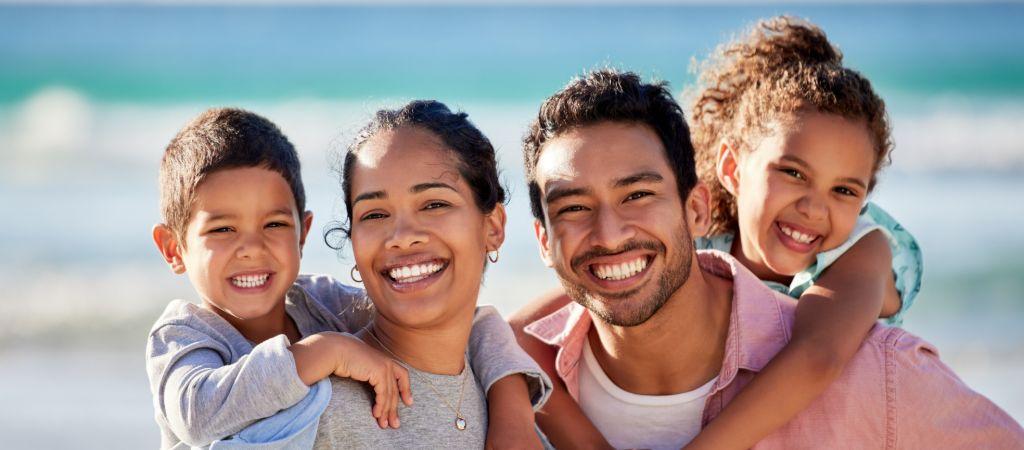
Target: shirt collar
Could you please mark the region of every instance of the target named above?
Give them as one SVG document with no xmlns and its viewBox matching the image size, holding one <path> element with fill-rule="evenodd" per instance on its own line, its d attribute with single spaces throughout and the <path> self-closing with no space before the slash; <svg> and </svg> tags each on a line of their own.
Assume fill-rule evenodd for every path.
<svg viewBox="0 0 1024 450">
<path fill-rule="evenodd" d="M 718 386 L 727 386 L 741 369 L 758 372 L 764 368 L 767 364 L 790 340 L 793 300 L 771 289 L 727 253 L 714 250 L 697 252 L 701 269 L 708 273 L 733 280 L 733 302 L 726 342 L 725 355 L 720 373 Z"/>
<path fill-rule="evenodd" d="M 790 341 L 794 303 L 792 299 L 772 290 L 730 255 L 719 250 L 701 250 L 697 252 L 699 266 L 705 272 L 731 280 L 733 284 L 733 302 L 726 342 L 725 355 L 719 377 L 718 387 L 728 385 L 740 369 L 758 372 Z M 564 307 L 526 326 L 525 331 L 550 345 L 563 347 L 580 339 L 578 335 L 586 333 L 591 319 L 585 308 L 573 302 Z"/>
</svg>

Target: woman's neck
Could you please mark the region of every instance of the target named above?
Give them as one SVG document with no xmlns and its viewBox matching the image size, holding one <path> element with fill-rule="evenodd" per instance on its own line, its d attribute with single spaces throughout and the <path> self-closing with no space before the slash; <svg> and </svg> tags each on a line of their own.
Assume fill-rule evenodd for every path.
<svg viewBox="0 0 1024 450">
<path fill-rule="evenodd" d="M 372 323 L 359 333 L 359 337 L 372 346 L 423 372 L 446 375 L 459 375 L 464 369 L 465 355 L 472 324 L 472 315 L 463 320 L 455 321 L 450 325 L 438 328 L 415 329 L 401 326 L 377 314 Z"/>
</svg>

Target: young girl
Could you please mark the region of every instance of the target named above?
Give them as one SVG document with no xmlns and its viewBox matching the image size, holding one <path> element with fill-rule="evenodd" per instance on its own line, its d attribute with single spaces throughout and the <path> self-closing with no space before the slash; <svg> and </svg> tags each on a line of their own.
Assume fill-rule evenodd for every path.
<svg viewBox="0 0 1024 450">
<path fill-rule="evenodd" d="M 865 200 L 876 183 L 877 172 L 888 162 L 892 144 L 884 104 L 863 76 L 842 65 L 842 55 L 816 26 L 786 16 L 758 23 L 747 37 L 720 47 L 704 65 L 691 123 L 699 173 L 712 190 L 712 233 L 697 241 L 698 248 L 728 251 L 768 285 L 799 299 L 792 341 L 751 382 L 686 448 L 743 449 L 751 447 L 801 412 L 837 378 L 878 318 L 898 326 L 920 287 L 921 255 L 914 239 L 881 209 Z M 573 431 L 558 436 L 574 447 L 599 447 L 608 445 L 577 407 L 557 386 L 545 414 L 560 417 L 558 427 Z M 564 298 L 533 306 L 536 317 L 569 300 Z"/>
<path fill-rule="evenodd" d="M 712 235 L 697 242 L 699 247 L 726 250 L 773 288 L 800 299 L 792 341 L 687 448 L 748 448 L 798 414 L 838 376 L 878 317 L 898 326 L 920 287 L 921 256 L 915 240 L 881 209 L 865 200 L 875 185 L 880 168 L 888 163 L 892 144 L 884 104 L 863 75 L 842 65 L 842 56 L 817 26 L 785 16 L 758 23 L 747 37 L 721 47 L 705 64 L 699 77 L 704 87 L 697 97 L 692 117 L 699 175 L 712 189 Z"/>
</svg>

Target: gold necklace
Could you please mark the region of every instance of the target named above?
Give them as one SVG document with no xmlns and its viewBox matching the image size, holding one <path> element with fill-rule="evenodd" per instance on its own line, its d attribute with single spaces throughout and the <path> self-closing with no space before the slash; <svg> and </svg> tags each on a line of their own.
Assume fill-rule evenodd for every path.
<svg viewBox="0 0 1024 450">
<path fill-rule="evenodd" d="M 393 352 L 377 337 L 374 329 L 367 327 L 367 334 L 371 337 L 388 353 L 400 363 L 408 369 L 410 373 L 426 384 L 446 405 L 450 409 L 455 413 L 455 428 L 462 432 L 467 429 L 467 423 L 461 413 L 461 406 L 463 398 L 466 375 L 468 368 L 464 368 L 461 377 L 461 381 L 457 406 L 453 407 L 449 401 L 439 391 L 430 380 L 420 374 L 412 367 Z"/>
</svg>

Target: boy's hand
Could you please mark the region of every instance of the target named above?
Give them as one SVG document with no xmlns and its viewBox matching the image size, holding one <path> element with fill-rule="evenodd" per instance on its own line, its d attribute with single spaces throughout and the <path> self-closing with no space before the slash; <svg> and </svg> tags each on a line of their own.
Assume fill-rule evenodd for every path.
<svg viewBox="0 0 1024 450">
<path fill-rule="evenodd" d="M 354 337 L 346 335 L 340 335 L 351 341 L 338 355 L 338 363 L 335 368 L 334 375 L 369 383 L 373 388 L 376 396 L 372 413 L 381 428 L 397 428 L 401 425 L 398 416 L 398 396 L 406 406 L 411 406 L 413 402 L 408 371 L 400 364 L 389 356 L 382 353 Z"/>
<path fill-rule="evenodd" d="M 542 449 L 543 447 L 535 428 L 534 414 L 529 399 L 529 391 L 524 377 L 520 374 L 514 374 L 503 378 L 495 382 L 488 391 L 489 424 L 486 440 L 486 449 L 490 450 L 507 449 Z"/>
</svg>

